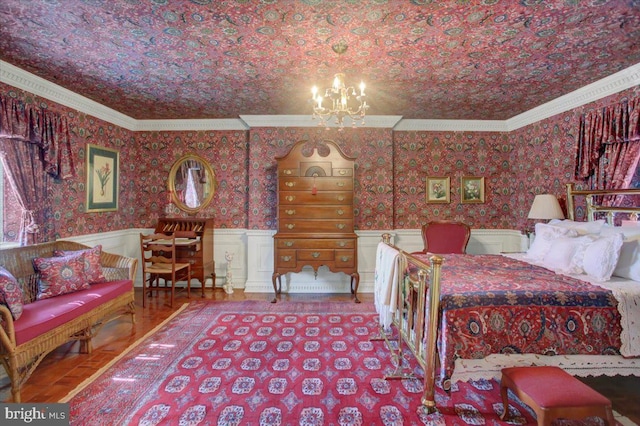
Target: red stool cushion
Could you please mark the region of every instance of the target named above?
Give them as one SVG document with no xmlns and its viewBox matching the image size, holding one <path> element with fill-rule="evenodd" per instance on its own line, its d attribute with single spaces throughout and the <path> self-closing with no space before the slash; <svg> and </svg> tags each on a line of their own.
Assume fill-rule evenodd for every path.
<svg viewBox="0 0 640 426">
<path fill-rule="evenodd" d="M 540 408 L 569 407 L 577 407 L 594 405 L 611 406 L 610 400 L 558 367 L 538 366 L 540 367 L 515 367 L 502 369 L 502 374 L 510 379 L 517 387 L 521 391 L 525 393 L 539 404 Z"/>
</svg>

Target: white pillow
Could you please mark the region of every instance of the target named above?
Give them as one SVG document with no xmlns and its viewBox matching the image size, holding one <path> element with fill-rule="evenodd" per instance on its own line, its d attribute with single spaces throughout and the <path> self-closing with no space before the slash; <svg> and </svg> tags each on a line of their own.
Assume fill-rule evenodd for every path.
<svg viewBox="0 0 640 426">
<path fill-rule="evenodd" d="M 605 236 L 610 236 L 616 234 L 622 234 L 625 240 L 632 240 L 640 237 L 640 227 L 617 227 L 609 225 L 606 225 L 601 228 L 600 235 Z"/>
<path fill-rule="evenodd" d="M 580 235 L 594 234 L 598 234 L 605 225 L 605 220 L 603 219 L 598 220 L 594 221 L 584 222 L 578 222 L 567 219 L 564 220 L 554 219 L 549 222 L 549 224 L 554 226 L 572 229 L 576 230 Z"/>
<path fill-rule="evenodd" d="M 537 261 L 542 261 L 552 245 L 553 241 L 560 237 L 566 236 L 571 237 L 575 237 L 578 235 L 576 231 L 572 229 L 553 226 L 548 224 L 540 223 L 535 224 L 535 236 L 533 242 L 524 257 L 530 260 Z"/>
<path fill-rule="evenodd" d="M 631 280 L 640 282 L 640 238 L 639 238 L 623 242 L 618 262 L 614 270 L 613 275 Z"/>
<path fill-rule="evenodd" d="M 585 273 L 591 278 L 597 281 L 608 281 L 617 265 L 623 241 L 622 233 L 617 233 L 609 236 L 602 236 L 598 237 L 585 248 L 582 264 Z"/>
<path fill-rule="evenodd" d="M 580 237 L 560 237 L 554 240 L 549 250 L 540 264 L 541 266 L 559 273 L 566 274 L 582 274 L 584 271 L 582 262 L 586 248 L 593 240 L 590 236 L 582 236 Z"/>
</svg>

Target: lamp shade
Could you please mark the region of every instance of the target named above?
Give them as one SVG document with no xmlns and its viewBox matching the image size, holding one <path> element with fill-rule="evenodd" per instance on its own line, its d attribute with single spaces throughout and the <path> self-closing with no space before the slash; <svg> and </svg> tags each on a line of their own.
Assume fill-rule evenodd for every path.
<svg viewBox="0 0 640 426">
<path fill-rule="evenodd" d="M 535 196 L 533 203 L 528 214 L 528 219 L 564 219 L 564 214 L 556 197 L 551 194 L 541 194 Z"/>
</svg>

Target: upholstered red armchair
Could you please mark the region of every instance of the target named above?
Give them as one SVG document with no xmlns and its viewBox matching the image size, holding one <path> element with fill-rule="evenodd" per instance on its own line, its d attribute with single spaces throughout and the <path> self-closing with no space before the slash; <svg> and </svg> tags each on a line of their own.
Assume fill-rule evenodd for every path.
<svg viewBox="0 0 640 426">
<path fill-rule="evenodd" d="M 466 247 L 470 238 L 470 227 L 463 222 L 439 220 L 440 221 L 431 221 L 422 226 L 422 236 L 424 244 L 424 249 L 420 253 L 448 254 L 457 253 L 462 254 L 466 252 Z"/>
</svg>

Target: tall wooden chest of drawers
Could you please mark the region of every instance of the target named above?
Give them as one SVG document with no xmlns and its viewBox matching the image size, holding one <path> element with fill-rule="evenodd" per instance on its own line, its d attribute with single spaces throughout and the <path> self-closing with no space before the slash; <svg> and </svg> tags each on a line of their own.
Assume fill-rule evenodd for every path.
<svg viewBox="0 0 640 426">
<path fill-rule="evenodd" d="M 357 269 L 357 236 L 354 232 L 353 192 L 354 184 L 354 159 L 346 156 L 333 141 L 324 141 L 316 144 L 305 141 L 300 141 L 294 145 L 286 156 L 276 158 L 277 162 L 278 188 L 277 194 L 278 206 L 278 228 L 274 238 L 274 272 L 272 278 L 275 295 L 273 302 L 277 301 L 277 296 L 281 291 L 281 276 L 289 272 L 300 272 L 304 266 L 311 266 L 317 276 L 319 266 L 326 266 L 331 272 L 342 272 L 350 276 L 351 290 L 357 303 L 359 276 Z"/>
<path fill-rule="evenodd" d="M 202 294 L 204 297 L 204 290 L 207 278 L 212 278 L 212 286 L 215 287 L 216 274 L 215 276 L 214 247 L 213 237 L 214 235 L 214 226 L 213 219 L 209 218 L 168 218 L 164 217 L 159 219 L 158 223 L 155 230 L 155 233 L 176 234 L 176 238 L 198 240 L 197 244 L 185 244 L 182 246 L 178 245 L 176 254 L 177 262 L 185 262 L 191 264 L 191 271 L 192 277 L 198 279 L 202 286 Z"/>
</svg>

